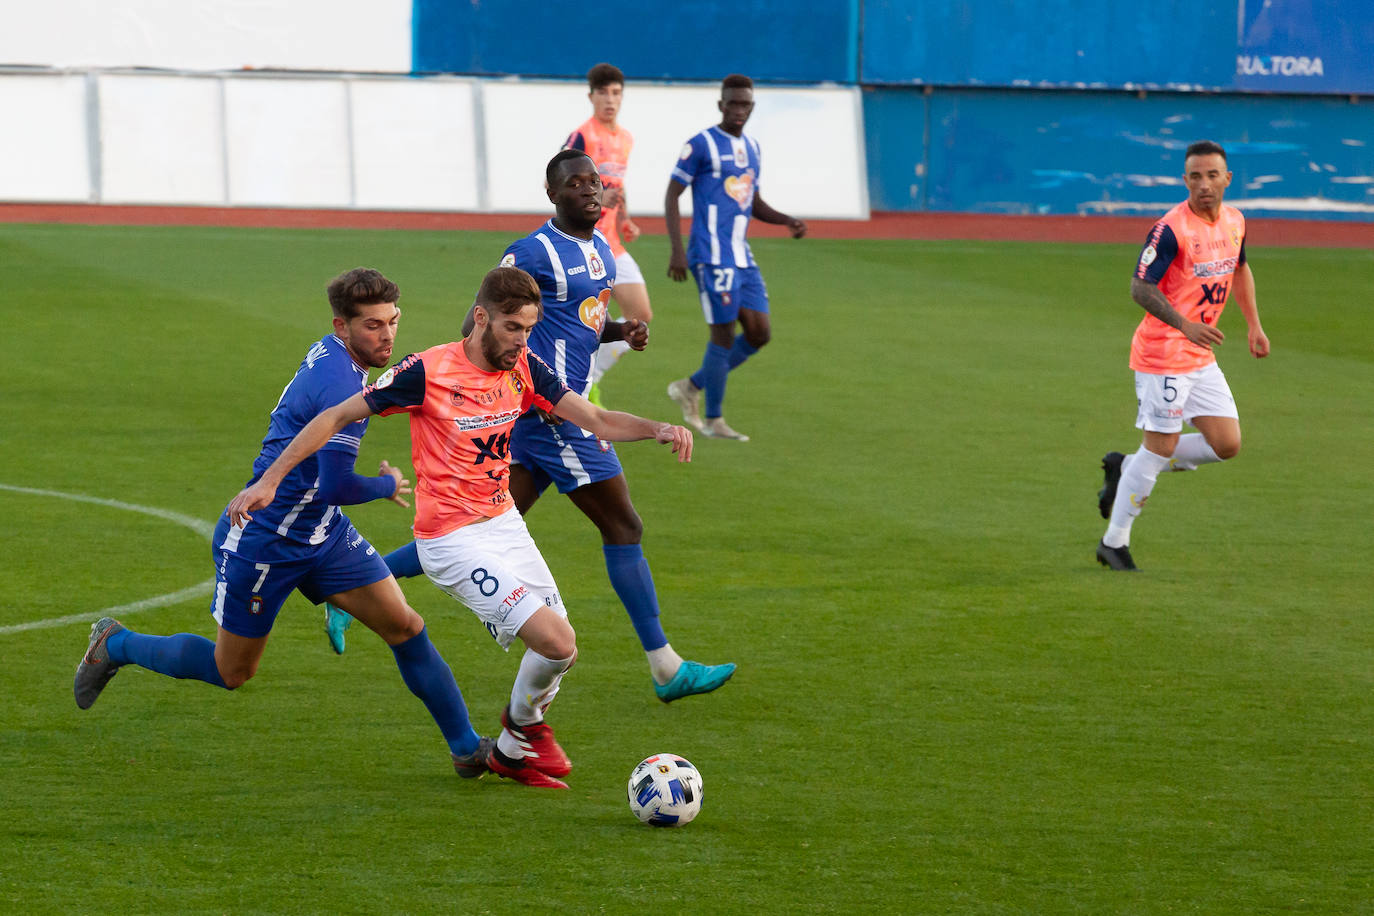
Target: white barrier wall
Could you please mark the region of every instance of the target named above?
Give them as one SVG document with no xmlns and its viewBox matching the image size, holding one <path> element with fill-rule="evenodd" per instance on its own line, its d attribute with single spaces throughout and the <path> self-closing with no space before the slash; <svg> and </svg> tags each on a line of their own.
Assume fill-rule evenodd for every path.
<svg viewBox="0 0 1374 916">
<path fill-rule="evenodd" d="M 7 4 L 0 35 L 0 64 L 90 68 L 139 67 L 203 71 L 257 68 L 327 71 L 410 73 L 411 69 L 413 0 L 95 0 L 20 0 Z"/>
<path fill-rule="evenodd" d="M 124 73 L 0 73 L 0 119 L 24 126 L 25 143 L 0 144 L 0 200 L 519 212 L 547 212 L 550 207 L 542 189 L 544 164 L 591 112 L 584 84 L 568 82 L 268 74 Z M 868 214 L 861 99 L 856 88 L 793 89 L 759 86 L 749 129 L 764 149 L 760 193 L 776 207 L 804 217 L 865 218 Z M 668 176 L 686 139 L 719 119 L 717 87 L 630 84 L 620 119 L 636 136 L 627 183 L 632 214 L 661 215 Z"/>
</svg>

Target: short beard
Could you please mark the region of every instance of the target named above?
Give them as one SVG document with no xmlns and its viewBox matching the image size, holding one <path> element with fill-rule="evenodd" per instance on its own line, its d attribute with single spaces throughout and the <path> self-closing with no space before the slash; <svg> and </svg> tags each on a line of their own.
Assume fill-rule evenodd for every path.
<svg viewBox="0 0 1374 916">
<path fill-rule="evenodd" d="M 482 335 L 480 342 L 483 355 L 487 362 L 498 370 L 506 371 L 512 368 L 518 359 L 518 353 L 516 360 L 512 360 L 510 365 L 505 365 L 506 356 L 501 350 L 490 325 L 487 326 Z"/>
</svg>

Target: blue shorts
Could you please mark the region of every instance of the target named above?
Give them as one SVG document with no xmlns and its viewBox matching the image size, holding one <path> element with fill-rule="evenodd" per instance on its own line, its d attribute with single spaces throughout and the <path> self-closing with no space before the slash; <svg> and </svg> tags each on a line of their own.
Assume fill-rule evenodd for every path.
<svg viewBox="0 0 1374 916">
<path fill-rule="evenodd" d="M 585 485 L 616 477 L 623 471 L 612 444 L 596 437 L 569 421 L 554 419 L 553 423 L 546 422 L 538 412 L 530 411 L 517 420 L 511 433 L 510 450 L 512 463 L 525 467 L 532 475 L 538 492 L 542 492 L 552 483 L 565 494 Z"/>
<path fill-rule="evenodd" d="M 228 516 L 222 514 L 212 542 L 216 582 L 211 605 L 212 616 L 226 631 L 245 638 L 259 638 L 268 634 L 282 605 L 294 588 L 313 603 L 320 604 L 329 596 L 384 580 L 391 574 L 383 559 L 350 522 L 335 525 L 334 530 L 322 544 L 312 548 L 302 546 L 299 558 L 256 563 L 251 559 L 218 547 L 223 544 L 230 527 Z"/>
<path fill-rule="evenodd" d="M 743 269 L 717 266 L 700 263 L 693 267 L 699 291 L 703 314 L 708 324 L 732 323 L 737 320 L 740 307 L 767 314 L 769 310 L 769 300 L 765 284 L 757 267 Z"/>
</svg>

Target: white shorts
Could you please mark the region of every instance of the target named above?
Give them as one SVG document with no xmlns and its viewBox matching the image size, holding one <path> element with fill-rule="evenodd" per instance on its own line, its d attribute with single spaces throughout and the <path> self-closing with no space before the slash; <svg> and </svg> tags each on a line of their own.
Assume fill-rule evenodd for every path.
<svg viewBox="0 0 1374 916">
<path fill-rule="evenodd" d="M 615 257 L 616 271 L 616 284 L 645 284 L 645 280 L 639 267 L 631 254 L 627 250 Z"/>
<path fill-rule="evenodd" d="M 1239 418 L 1232 394 L 1222 372 L 1216 362 L 1207 366 L 1185 375 L 1175 376 L 1151 374 L 1137 371 L 1135 375 L 1135 386 L 1138 404 L 1137 428 L 1158 433 L 1180 433 L 1183 425 L 1198 416 Z"/>
<path fill-rule="evenodd" d="M 527 620 L 541 607 L 547 607 L 566 619 L 567 614 L 552 575 L 528 531 L 520 513 L 513 506 L 500 516 L 468 525 L 435 539 L 417 539 L 418 556 L 425 573 L 437 586 L 472 610 L 503 649 L 508 649 Z"/>
</svg>

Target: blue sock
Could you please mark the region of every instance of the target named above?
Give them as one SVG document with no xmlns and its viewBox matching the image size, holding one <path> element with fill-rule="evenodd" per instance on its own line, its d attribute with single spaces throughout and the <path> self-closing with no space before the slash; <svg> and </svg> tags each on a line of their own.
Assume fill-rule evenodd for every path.
<svg viewBox="0 0 1374 916">
<path fill-rule="evenodd" d="M 714 343 L 708 342 L 700 369 L 689 378 L 692 384 L 706 393 L 706 399 L 704 417 L 709 418 L 721 417 L 727 376 L 730 369 L 729 356 L 731 351 Z"/>
<path fill-rule="evenodd" d="M 404 642 L 391 647 L 405 684 L 425 705 L 438 725 L 452 753 L 462 755 L 470 753 L 479 745 L 479 738 L 471 726 L 467 708 L 453 674 L 432 643 L 425 627 L 419 634 Z"/>
<path fill-rule="evenodd" d="M 659 606 L 649 566 L 639 544 L 603 545 L 603 551 L 611 584 L 626 609 L 643 648 L 647 651 L 661 648 L 669 642 L 659 622 Z"/>
<path fill-rule="evenodd" d="M 424 574 L 418 556 L 418 548 L 414 540 L 388 554 L 383 558 L 393 576 L 398 579 L 404 578 L 417 577 Z"/>
<path fill-rule="evenodd" d="M 111 660 L 119 664 L 133 664 L 177 679 L 196 679 L 222 688 L 226 688 L 214 660 L 215 643 L 201 636 L 187 633 L 165 636 L 144 635 L 126 629 L 109 637 L 106 644 Z"/>
<path fill-rule="evenodd" d="M 739 334 L 735 338 L 728 356 L 728 369 L 733 370 L 759 351 L 757 347 L 750 345 L 743 334 Z"/>
</svg>

